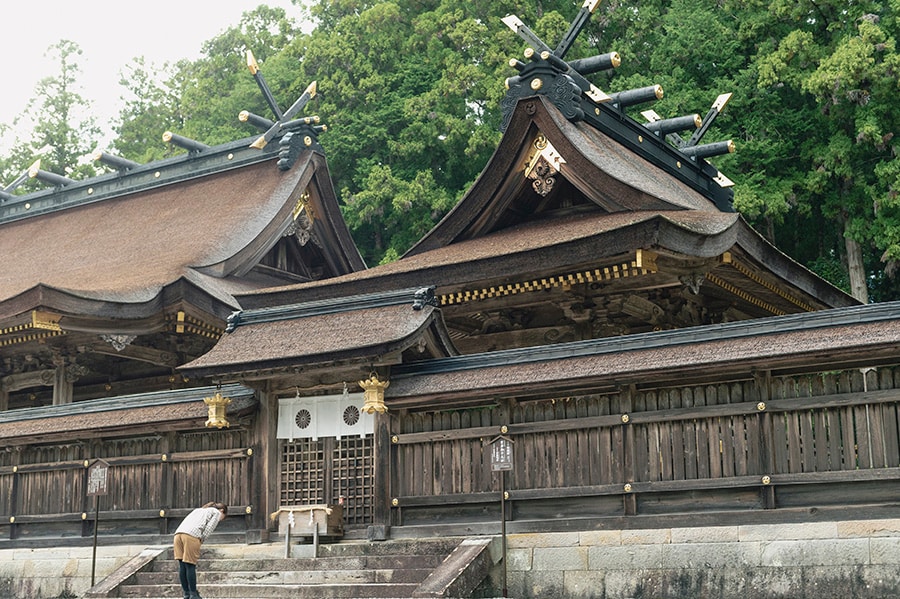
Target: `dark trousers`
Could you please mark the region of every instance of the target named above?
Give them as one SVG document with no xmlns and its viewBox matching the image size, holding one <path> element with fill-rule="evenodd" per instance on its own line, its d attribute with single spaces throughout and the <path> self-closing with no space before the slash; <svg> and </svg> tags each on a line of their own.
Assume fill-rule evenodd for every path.
<svg viewBox="0 0 900 599">
<path fill-rule="evenodd" d="M 188 563 L 178 559 L 179 567 L 179 578 L 182 589 L 185 596 L 188 596 L 192 593 L 197 593 L 196 565 Z"/>
</svg>

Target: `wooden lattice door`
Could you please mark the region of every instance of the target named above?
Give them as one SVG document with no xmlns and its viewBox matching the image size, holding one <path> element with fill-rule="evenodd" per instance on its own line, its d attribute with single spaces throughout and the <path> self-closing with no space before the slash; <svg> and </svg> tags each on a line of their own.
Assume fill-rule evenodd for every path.
<svg viewBox="0 0 900 599">
<path fill-rule="evenodd" d="M 374 496 L 374 484 L 373 435 L 361 437 L 299 439 L 281 442 L 280 505 L 343 504 L 344 528 L 360 528 L 372 524 Z"/>
</svg>

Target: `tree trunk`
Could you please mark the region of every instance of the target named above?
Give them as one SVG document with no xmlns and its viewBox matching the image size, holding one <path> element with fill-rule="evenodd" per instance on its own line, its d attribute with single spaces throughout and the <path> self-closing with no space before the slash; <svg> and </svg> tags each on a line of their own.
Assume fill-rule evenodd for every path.
<svg viewBox="0 0 900 599">
<path fill-rule="evenodd" d="M 859 243 L 848 234 L 846 223 L 845 228 L 844 238 L 847 255 L 848 270 L 851 289 L 851 295 L 864 304 L 868 303 L 868 294 L 866 282 L 866 276 L 863 261 L 862 251 Z"/>
</svg>

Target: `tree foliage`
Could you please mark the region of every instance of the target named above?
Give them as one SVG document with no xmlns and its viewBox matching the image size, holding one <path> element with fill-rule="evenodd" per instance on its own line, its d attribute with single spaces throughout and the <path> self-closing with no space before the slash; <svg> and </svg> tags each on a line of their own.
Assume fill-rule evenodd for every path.
<svg viewBox="0 0 900 599">
<path fill-rule="evenodd" d="M 286 107 L 315 79 L 319 92 L 304 113 L 320 115 L 329 130 L 321 137 L 349 227 L 369 264 L 395 259 L 437 222 L 473 182 L 498 144 L 504 79 L 513 74 L 507 59 L 520 56 L 525 44 L 499 21 L 504 15 L 515 13 L 550 43 L 560 40 L 581 3 L 572 1 L 398 0 L 312 0 L 305 5 L 309 20 L 306 31 L 289 21 L 282 10 L 262 6 L 244 14 L 239 24 L 206 42 L 202 58 L 156 69 L 137 59 L 122 78 L 127 100 L 117 127 L 116 151 L 142 163 L 178 150 L 164 146 L 159 138 L 166 128 L 212 145 L 257 133 L 235 119 L 241 109 L 272 116 L 245 65 L 245 50 L 252 49 L 276 98 Z M 735 206 L 753 225 L 789 255 L 862 299 L 900 299 L 900 287 L 894 276 L 900 262 L 900 171 L 894 139 L 900 112 L 894 101 L 898 88 L 896 41 L 900 0 L 649 0 L 638 2 L 604 0 L 567 56 L 571 59 L 616 50 L 624 61 L 617 71 L 590 76 L 595 85 L 612 92 L 659 83 L 666 97 L 652 108 L 665 117 L 704 112 L 719 94 L 732 91 L 733 99 L 708 136 L 736 141 L 738 152 L 712 161 L 736 183 Z M 54 84 L 75 104 L 70 78 L 61 75 Z M 70 48 L 60 72 L 71 74 L 77 54 Z M 49 127 L 49 116 L 66 114 L 61 107 L 38 110 Z M 36 128 L 36 140 L 49 142 L 54 127 Z M 14 161 L 2 159 L 0 173 Z"/>
<path fill-rule="evenodd" d="M 77 60 L 83 51 L 75 42 L 62 40 L 48 48 L 47 54 L 58 66 L 58 72 L 39 81 L 34 90 L 34 97 L 29 101 L 23 114 L 14 120 L 13 125 L 21 126 L 23 122 L 32 124 L 30 139 L 17 141 L 7 161 L 7 170 L 24 169 L 39 157 L 42 170 L 76 179 L 97 175 L 96 167 L 86 158 L 93 149 L 101 131 L 90 111 L 91 104 L 80 92 L 78 79 L 81 70 Z M 21 191 L 34 190 L 43 186 L 34 181 L 28 181 L 20 187 Z"/>
</svg>

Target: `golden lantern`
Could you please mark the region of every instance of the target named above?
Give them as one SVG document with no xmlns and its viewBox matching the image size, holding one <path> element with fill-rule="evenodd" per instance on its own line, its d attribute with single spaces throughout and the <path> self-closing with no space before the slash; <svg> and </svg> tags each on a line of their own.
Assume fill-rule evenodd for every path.
<svg viewBox="0 0 900 599">
<path fill-rule="evenodd" d="M 207 428 L 215 427 L 219 429 L 230 426 L 226 416 L 226 406 L 232 402 L 231 398 L 225 397 L 217 390 L 214 396 L 204 398 L 204 402 L 208 407 L 208 419 L 205 424 Z"/>
<path fill-rule="evenodd" d="M 375 412 L 384 413 L 388 410 L 384 402 L 384 389 L 390 385 L 389 381 L 380 381 L 375 373 L 372 373 L 369 379 L 363 381 L 359 381 L 359 385 L 364 389 L 364 404 L 361 411 L 371 414 Z"/>
</svg>

